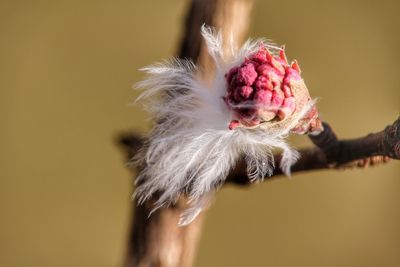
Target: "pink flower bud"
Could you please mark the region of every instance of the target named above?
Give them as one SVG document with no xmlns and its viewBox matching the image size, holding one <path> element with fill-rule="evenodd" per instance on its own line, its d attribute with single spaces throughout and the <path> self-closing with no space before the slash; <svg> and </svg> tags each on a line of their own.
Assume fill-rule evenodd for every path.
<svg viewBox="0 0 400 267">
<path fill-rule="evenodd" d="M 238 66 L 233 67 L 225 76 L 227 84 L 227 91 L 224 97 L 224 101 L 233 112 L 237 119 L 232 121 L 229 128 L 233 129 L 240 125 L 244 127 L 252 127 L 264 122 L 275 120 L 281 121 L 287 118 L 303 106 L 310 100 L 308 92 L 300 76 L 300 69 L 296 61 L 289 64 L 285 54 L 284 49 L 280 50 L 278 55 L 272 55 L 268 49 L 264 46 L 260 46 L 258 51 L 244 60 L 244 62 Z M 307 131 L 312 126 L 310 122 L 312 120 L 318 121 L 317 114 L 311 118 L 305 118 L 300 124 L 296 131 Z"/>
<path fill-rule="evenodd" d="M 240 86 L 235 89 L 235 99 L 236 101 L 247 100 L 251 95 L 253 91 L 253 88 L 249 86 Z"/>
<path fill-rule="evenodd" d="M 230 69 L 228 73 L 225 74 L 225 77 L 228 83 L 228 84 L 232 84 L 232 80 L 235 74 L 236 76 L 238 69 L 238 67 L 234 67 Z"/>
<path fill-rule="evenodd" d="M 286 85 L 288 84 L 283 84 L 282 86 L 282 90 L 284 94 L 285 97 L 290 97 L 292 96 L 292 92 L 291 91 L 290 86 Z"/>
<path fill-rule="evenodd" d="M 232 120 L 229 125 L 228 127 L 231 131 L 232 130 L 236 128 L 240 125 L 240 122 L 237 120 Z"/>
<path fill-rule="evenodd" d="M 283 46 L 282 50 L 279 51 L 279 59 L 282 65 L 288 65 L 288 63 L 284 49 L 284 48 Z"/>
<path fill-rule="evenodd" d="M 264 76 L 258 76 L 257 81 L 256 79 L 255 86 L 256 90 L 273 90 L 274 87 L 272 81 Z"/>
<path fill-rule="evenodd" d="M 252 59 L 261 64 L 267 62 L 267 55 L 266 48 L 263 46 L 261 46 L 259 50 L 259 51 L 256 52 L 252 57 Z"/>
<path fill-rule="evenodd" d="M 285 69 L 282 65 L 279 60 L 273 57 L 272 56 L 270 63 L 278 72 L 279 74 L 284 75 L 285 73 Z"/>
<path fill-rule="evenodd" d="M 259 66 L 258 65 L 257 71 L 259 75 L 262 75 L 267 77 L 270 78 L 274 77 L 281 78 L 283 75 L 277 70 L 272 66 L 269 64 L 263 64 Z"/>
<path fill-rule="evenodd" d="M 284 95 L 282 91 L 278 90 L 274 90 L 273 92 L 272 90 L 272 97 L 271 104 L 274 109 L 279 109 L 281 106 L 284 100 Z"/>
<path fill-rule="evenodd" d="M 254 96 L 254 101 L 256 105 L 267 107 L 271 105 L 271 103 L 273 92 L 269 90 L 257 90 Z"/>
<path fill-rule="evenodd" d="M 236 79 L 240 83 L 244 83 L 242 84 L 250 86 L 253 84 L 257 77 L 257 71 L 256 73 L 254 64 L 250 63 L 249 63 L 239 68 Z"/>
<path fill-rule="evenodd" d="M 286 68 L 286 72 L 285 79 L 284 77 L 283 83 L 288 85 L 290 84 L 292 79 L 295 80 L 299 80 L 301 79 L 300 75 L 298 71 L 290 67 L 288 67 Z"/>
<path fill-rule="evenodd" d="M 263 121 L 269 121 L 275 118 L 277 111 L 272 109 L 271 100 L 272 102 L 273 91 L 267 90 L 260 90 L 255 93 L 254 100 L 255 103 L 259 109 L 258 110 L 258 114 L 259 118 Z"/>
<path fill-rule="evenodd" d="M 294 112 L 296 107 L 295 98 L 293 97 L 289 97 L 284 99 L 281 107 L 278 111 L 278 118 L 279 116 L 280 120 L 284 120 L 285 118 L 289 116 Z"/>
</svg>

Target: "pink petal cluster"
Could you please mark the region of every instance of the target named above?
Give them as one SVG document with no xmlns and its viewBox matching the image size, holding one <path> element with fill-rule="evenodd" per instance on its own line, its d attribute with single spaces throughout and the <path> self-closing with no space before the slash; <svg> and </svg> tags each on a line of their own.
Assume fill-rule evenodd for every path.
<svg viewBox="0 0 400 267">
<path fill-rule="evenodd" d="M 283 49 L 280 51 L 279 56 L 273 56 L 265 46 L 260 46 L 259 50 L 244 61 L 240 66 L 231 68 L 225 76 L 227 83 L 227 92 L 224 99 L 230 109 L 234 111 L 238 120 L 233 120 L 229 126 L 230 129 L 234 129 L 241 124 L 245 126 L 255 126 L 263 122 L 274 120 L 278 121 L 283 120 L 292 114 L 296 109 L 296 100 L 292 92 L 292 81 L 301 80 L 299 67 L 296 62 L 288 63 Z"/>
</svg>

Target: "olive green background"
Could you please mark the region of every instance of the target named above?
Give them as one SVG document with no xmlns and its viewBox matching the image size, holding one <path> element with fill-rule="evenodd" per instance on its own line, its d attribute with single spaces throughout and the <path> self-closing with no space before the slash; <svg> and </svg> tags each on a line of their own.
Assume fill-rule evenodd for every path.
<svg viewBox="0 0 400 267">
<path fill-rule="evenodd" d="M 118 133 L 129 130 L 148 131 L 150 123 L 147 115 L 137 106 L 128 105 L 137 94 L 130 87 L 142 77 L 137 68 L 170 57 L 176 51 L 183 17 L 188 1 L 169 0 L 165 1 L 46 0 L 40 1 L 0 0 L 0 266 L 11 267 L 27 266 L 42 267 L 66 266 L 83 267 L 120 266 L 124 252 L 131 205 L 132 178 L 124 163 L 124 157 L 115 142 Z M 208 213 L 196 263 L 196 267 L 245 266 L 305 266 L 309 267 L 332 266 L 400 266 L 400 162 L 392 162 L 384 166 L 362 170 L 340 171 L 322 171 L 298 175 L 290 179 L 279 179 L 243 189 L 229 186 L 218 193 L 215 203 Z M 399 115 L 400 93 L 400 5 L 398 1 L 264 1 L 258 0 L 252 20 L 250 35 L 257 37 L 265 36 L 279 44 L 286 44 L 288 57 L 298 59 L 311 94 L 319 99 L 319 108 L 323 119 L 330 122 L 340 137 L 347 138 L 356 137 L 382 129 Z M 297 137 L 292 140 L 298 146 L 310 145 L 306 137 Z"/>
</svg>

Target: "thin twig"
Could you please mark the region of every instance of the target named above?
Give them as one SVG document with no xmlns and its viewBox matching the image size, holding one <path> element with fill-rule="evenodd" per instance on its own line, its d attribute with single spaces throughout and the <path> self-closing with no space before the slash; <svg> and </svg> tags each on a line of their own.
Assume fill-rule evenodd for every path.
<svg viewBox="0 0 400 267">
<path fill-rule="evenodd" d="M 299 151 L 301 155 L 300 159 L 292 166 L 292 173 L 325 169 L 335 169 L 357 167 L 363 167 L 376 165 L 390 161 L 390 159 L 400 159 L 400 117 L 392 125 L 388 126 L 381 132 L 370 134 L 360 138 L 345 140 L 339 140 L 333 130 L 327 123 L 323 123 L 324 127 L 324 131 L 316 136 L 310 136 L 310 138 L 316 147 L 302 149 Z M 229 175 L 227 181 L 239 185 L 245 185 L 250 183 L 247 173 L 244 160 L 238 162 L 236 166 Z M 132 134 L 121 137 L 121 143 L 128 154 L 128 157 L 132 157 L 136 152 L 141 139 L 138 135 Z M 283 174 L 279 168 L 275 168 L 273 175 L 267 179 L 270 179 L 279 176 Z M 279 166 L 280 160 L 280 155 L 275 155 L 276 166 Z M 129 145 L 134 143 L 135 146 Z"/>
</svg>

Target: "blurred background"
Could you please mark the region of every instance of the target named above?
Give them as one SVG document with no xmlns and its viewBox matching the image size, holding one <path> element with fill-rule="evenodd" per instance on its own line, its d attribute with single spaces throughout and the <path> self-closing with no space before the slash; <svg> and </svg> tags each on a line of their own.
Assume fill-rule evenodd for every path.
<svg viewBox="0 0 400 267">
<path fill-rule="evenodd" d="M 84 267 L 118 266 L 122 263 L 130 218 L 132 179 L 116 141 L 119 133 L 131 130 L 145 133 L 149 128 L 148 116 L 137 106 L 128 105 L 137 94 L 130 87 L 142 77 L 137 68 L 174 55 L 176 50 L 188 1 L 152 1 L 0 0 L 0 266 L 14 267 L 25 266 L 43 267 L 64 266 Z M 220 192 L 208 213 L 195 267 L 230 266 L 316 266 L 400 266 L 400 162 L 392 162 L 386 165 L 363 170 L 325 171 L 296 175 L 291 179 L 278 179 L 245 189 L 227 186 Z M 311 94 L 320 98 L 319 109 L 324 120 L 328 121 L 342 138 L 356 137 L 382 129 L 399 115 L 400 93 L 400 28 L 400 3 L 394 0 L 366 1 L 331 1 L 257 1 L 249 35 L 255 37 L 265 36 L 279 44 L 286 44 L 288 57 L 298 59 Z M 292 140 L 298 146 L 310 145 L 306 137 L 297 137 Z"/>
</svg>

